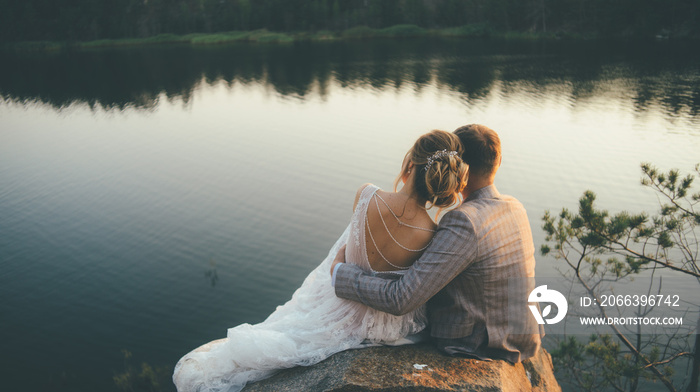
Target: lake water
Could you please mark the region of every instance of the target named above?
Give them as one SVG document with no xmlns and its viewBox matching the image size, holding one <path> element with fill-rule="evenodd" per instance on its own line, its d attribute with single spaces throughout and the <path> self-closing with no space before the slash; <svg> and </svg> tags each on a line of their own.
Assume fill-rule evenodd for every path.
<svg viewBox="0 0 700 392">
<path fill-rule="evenodd" d="M 700 54 L 690 45 L 662 42 L 606 44 L 598 43 L 407 40 L 285 45 L 238 45 L 202 49 L 181 46 L 19 55 L 3 53 L 0 75 L 0 333 L 4 386 L 8 390 L 94 391 L 117 390 L 112 377 L 144 362 L 169 373 L 182 354 L 207 341 L 224 337 L 229 326 L 259 322 L 288 298 L 310 270 L 322 260 L 349 220 L 356 188 L 367 181 L 389 190 L 406 151 L 420 134 L 435 128 L 451 130 L 468 123 L 484 123 L 500 133 L 505 157 L 496 182 L 501 192 L 517 196 L 528 209 L 537 249 L 544 242 L 540 219 L 546 209 L 575 208 L 583 190 L 594 190 L 602 207 L 615 211 L 657 211 L 657 196 L 639 185 L 641 161 L 689 173 L 700 160 Z M 537 274 L 556 276 L 554 259 L 538 258 Z"/>
</svg>

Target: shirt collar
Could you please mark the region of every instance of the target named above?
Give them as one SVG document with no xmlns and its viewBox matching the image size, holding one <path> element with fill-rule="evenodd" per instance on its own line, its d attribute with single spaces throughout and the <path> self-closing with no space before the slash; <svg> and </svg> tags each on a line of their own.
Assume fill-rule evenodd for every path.
<svg viewBox="0 0 700 392">
<path fill-rule="evenodd" d="M 465 201 L 466 202 L 471 200 L 480 199 L 487 199 L 496 198 L 500 196 L 499 192 L 496 188 L 494 184 L 492 184 L 485 187 L 479 189 L 471 193 Z"/>
</svg>

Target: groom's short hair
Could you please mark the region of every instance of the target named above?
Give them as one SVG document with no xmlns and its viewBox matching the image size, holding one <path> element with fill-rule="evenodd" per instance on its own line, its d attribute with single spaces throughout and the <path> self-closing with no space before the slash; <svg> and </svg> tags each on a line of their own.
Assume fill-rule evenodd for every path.
<svg viewBox="0 0 700 392">
<path fill-rule="evenodd" d="M 469 124 L 456 129 L 453 133 L 459 137 L 464 149 L 462 156 L 462 160 L 469 165 L 469 172 L 477 175 L 486 175 L 495 173 L 500 162 L 501 152 L 501 148 L 500 139 L 495 131 L 483 125 L 477 124 Z"/>
</svg>

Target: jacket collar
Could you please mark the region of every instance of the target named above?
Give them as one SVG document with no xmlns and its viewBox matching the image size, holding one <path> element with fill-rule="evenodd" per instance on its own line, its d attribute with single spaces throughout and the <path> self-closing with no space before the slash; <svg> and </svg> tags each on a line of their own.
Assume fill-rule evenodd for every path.
<svg viewBox="0 0 700 392">
<path fill-rule="evenodd" d="M 471 193 L 464 201 L 465 202 L 477 199 L 491 199 L 499 197 L 500 195 L 499 191 L 496 188 L 494 184 L 492 184 L 485 187 L 479 189 Z"/>
</svg>

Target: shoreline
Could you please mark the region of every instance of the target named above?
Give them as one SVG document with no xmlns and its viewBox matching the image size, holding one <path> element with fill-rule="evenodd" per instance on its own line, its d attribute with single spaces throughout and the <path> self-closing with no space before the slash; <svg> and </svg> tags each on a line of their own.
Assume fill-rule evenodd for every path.
<svg viewBox="0 0 700 392">
<path fill-rule="evenodd" d="M 439 29 L 428 29 L 417 26 L 404 24 L 378 29 L 362 26 L 358 26 L 341 31 L 293 32 L 275 32 L 264 29 L 248 31 L 233 31 L 214 33 L 195 33 L 180 35 L 167 33 L 144 38 L 125 38 L 84 41 L 25 41 L 5 43 L 3 48 L 16 51 L 27 51 L 48 52 L 66 50 L 84 50 L 106 48 L 132 47 L 173 44 L 186 44 L 194 46 L 211 46 L 235 43 L 276 44 L 291 44 L 297 42 L 333 42 L 355 40 L 420 38 L 477 39 L 530 40 L 534 41 L 559 40 L 590 41 L 604 38 L 597 34 L 587 34 L 560 32 L 543 32 L 493 31 L 488 25 L 478 24 Z M 622 39 L 635 39 L 643 37 L 618 37 Z M 668 37 L 655 37 L 661 40 L 668 40 Z"/>
</svg>

